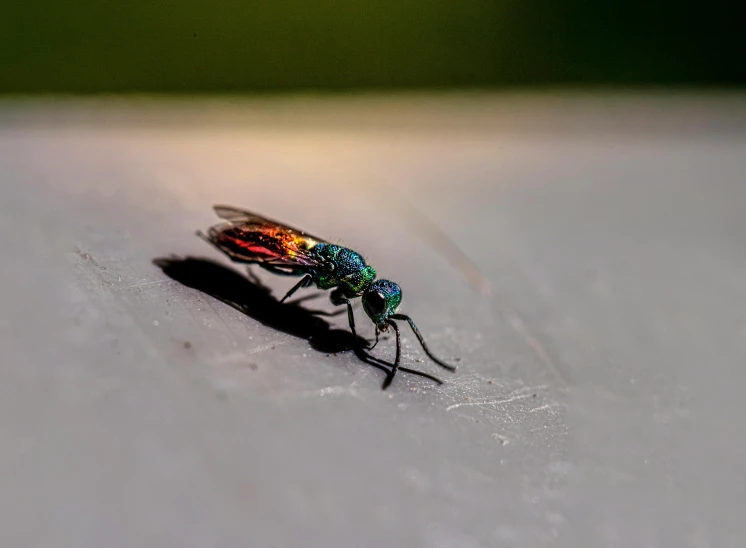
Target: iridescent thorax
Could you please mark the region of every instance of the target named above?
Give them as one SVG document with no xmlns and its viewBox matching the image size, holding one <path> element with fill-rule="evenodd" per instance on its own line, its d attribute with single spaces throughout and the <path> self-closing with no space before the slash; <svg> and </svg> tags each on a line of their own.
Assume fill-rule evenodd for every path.
<svg viewBox="0 0 746 548">
<path fill-rule="evenodd" d="M 333 267 L 317 274 L 316 284 L 321 289 L 328 289 L 338 286 L 343 287 L 347 296 L 359 296 L 365 288 L 369 286 L 376 278 L 376 271 L 366 263 L 362 256 L 353 250 L 333 244 L 319 243 L 313 247 L 311 251 L 321 261 Z"/>
</svg>

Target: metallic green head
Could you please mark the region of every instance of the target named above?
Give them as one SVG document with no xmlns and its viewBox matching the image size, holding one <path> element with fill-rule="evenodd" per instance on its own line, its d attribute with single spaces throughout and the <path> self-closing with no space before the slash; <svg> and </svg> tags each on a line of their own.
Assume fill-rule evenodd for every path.
<svg viewBox="0 0 746 548">
<path fill-rule="evenodd" d="M 364 292 L 362 296 L 362 304 L 366 313 L 376 325 L 379 329 L 386 330 L 387 326 L 386 321 L 391 315 L 395 313 L 402 299 L 402 293 L 400 287 L 395 283 L 388 280 L 377 280 L 370 285 Z"/>
</svg>

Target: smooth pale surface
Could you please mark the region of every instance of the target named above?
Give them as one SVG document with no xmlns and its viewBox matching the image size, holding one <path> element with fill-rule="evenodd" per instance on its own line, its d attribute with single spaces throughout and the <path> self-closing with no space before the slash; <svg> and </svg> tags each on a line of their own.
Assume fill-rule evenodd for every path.
<svg viewBox="0 0 746 548">
<path fill-rule="evenodd" d="M 740 96 L 463 96 L 433 96 L 174 101 L 9 101 L 0 102 L 0 349 L 0 545 L 74 547 L 342 546 L 471 547 L 486 546 L 733 547 L 746 545 L 746 402 L 746 101 Z M 387 392 L 380 389 L 386 374 L 353 355 L 294 335 L 316 329 L 296 306 L 287 325 L 270 297 L 247 292 L 246 314 L 166 275 L 153 261 L 174 255 L 200 257 L 234 267 L 193 233 L 214 223 L 213 202 L 243 206 L 352 247 L 403 288 L 402 311 L 413 316 L 436 354 L 459 363 L 456 375 L 440 370 L 425 357 L 411 332 L 405 329 L 404 365 L 440 375 L 445 385 L 400 372 Z M 296 280 L 258 273 L 279 298 Z M 346 317 L 324 318 L 340 329 L 330 342 L 344 345 Z M 393 359 L 392 338 L 372 351 L 379 359 Z M 372 327 L 358 306 L 357 319 L 362 335 L 372 337 Z M 303 303 L 309 309 L 332 309 L 324 296 Z"/>
</svg>

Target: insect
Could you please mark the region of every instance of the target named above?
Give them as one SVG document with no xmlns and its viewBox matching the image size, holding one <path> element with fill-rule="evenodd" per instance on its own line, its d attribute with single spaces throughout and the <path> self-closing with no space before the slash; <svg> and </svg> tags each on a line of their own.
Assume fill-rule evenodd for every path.
<svg viewBox="0 0 746 548">
<path fill-rule="evenodd" d="M 224 205 L 215 205 L 214 209 L 217 215 L 227 221 L 209 228 L 207 235 L 199 234 L 237 263 L 256 264 L 274 274 L 302 277 L 287 293 L 280 302 L 285 301 L 298 290 L 315 284 L 319 289 L 326 290 L 332 289 L 330 300 L 336 306 L 346 305 L 349 324 L 356 346 L 358 342 L 351 300 L 361 296 L 363 309 L 375 326 L 376 345 L 380 332 L 388 332 L 391 327 L 396 334 L 396 355 L 391 378 L 399 368 L 401 356 L 401 338 L 399 328 L 395 320 L 407 321 L 427 355 L 438 365 L 450 371 L 455 371 L 455 367 L 440 360 L 431 352 L 418 328 L 408 315 L 396 313 L 402 299 L 402 291 L 396 283 L 383 279 L 376 279 L 376 272 L 357 252 L 310 235 L 302 231 L 247 211 Z"/>
</svg>

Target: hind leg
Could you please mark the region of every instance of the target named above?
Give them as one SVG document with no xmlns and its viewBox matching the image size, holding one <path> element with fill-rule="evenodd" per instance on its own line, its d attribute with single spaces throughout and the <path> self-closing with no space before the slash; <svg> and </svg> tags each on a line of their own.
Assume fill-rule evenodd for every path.
<svg viewBox="0 0 746 548">
<path fill-rule="evenodd" d="M 255 285 L 259 286 L 263 286 L 263 283 L 251 267 L 251 265 L 247 265 L 246 272 L 247 270 L 247 276 L 251 282 Z"/>
<path fill-rule="evenodd" d="M 286 295 L 280 300 L 280 304 L 283 302 L 295 293 L 298 289 L 309 286 L 313 283 L 313 279 L 311 275 L 306 275 L 294 286 L 290 289 Z"/>
</svg>

